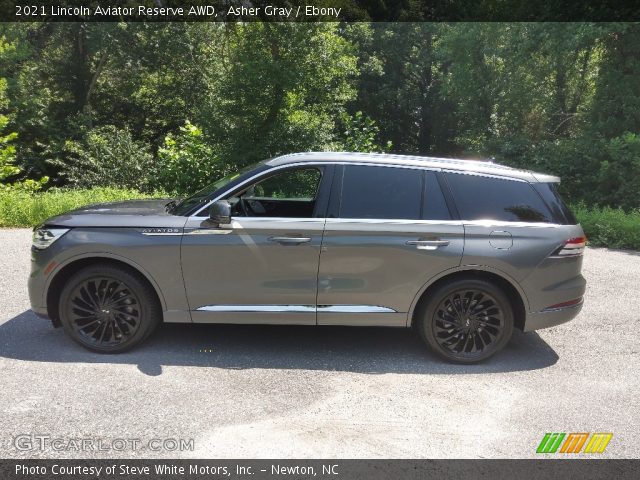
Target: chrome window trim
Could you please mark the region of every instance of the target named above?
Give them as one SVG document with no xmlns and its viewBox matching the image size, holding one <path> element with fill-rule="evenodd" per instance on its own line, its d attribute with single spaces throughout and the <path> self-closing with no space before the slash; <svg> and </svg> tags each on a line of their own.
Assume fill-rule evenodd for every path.
<svg viewBox="0 0 640 480">
<path fill-rule="evenodd" d="M 404 225 L 438 225 L 461 226 L 505 227 L 528 227 L 551 228 L 561 227 L 562 225 L 553 223 L 537 222 L 528 222 L 502 221 L 489 219 L 479 220 L 425 220 L 403 219 L 385 219 L 363 218 L 326 218 L 326 225 L 335 224 L 355 223 L 366 224 L 381 224 Z"/>
<path fill-rule="evenodd" d="M 216 228 L 205 228 L 194 226 L 189 226 L 185 227 L 184 235 L 217 235 L 228 234 L 252 228 L 256 225 L 260 228 L 264 228 L 263 224 L 270 224 L 275 228 L 291 225 L 304 229 L 307 228 L 312 229 L 317 228 L 320 234 L 320 227 L 324 227 L 326 218 L 314 217 L 236 217 L 242 220 L 232 219 L 232 223 L 226 224 L 221 224 L 221 226 Z"/>
<path fill-rule="evenodd" d="M 317 306 L 309 305 L 232 305 L 219 304 L 217 305 L 207 305 L 197 308 L 196 311 L 248 313 L 254 312 L 259 313 L 269 312 L 284 313 L 381 313 L 399 313 L 395 310 L 387 307 L 372 305 L 321 305 Z"/>
<path fill-rule="evenodd" d="M 503 221 L 488 219 L 483 220 L 477 220 L 469 221 L 461 220 L 462 224 L 466 226 L 502 227 L 527 227 L 550 228 L 555 228 L 563 226 L 555 223 L 537 222 L 527 222 L 507 221 Z"/>
<path fill-rule="evenodd" d="M 242 219 L 238 220 L 232 218 L 232 222 L 227 225 L 233 225 L 233 222 L 246 223 L 258 223 L 266 221 L 270 222 L 281 223 L 324 223 L 327 218 L 321 217 L 235 217 Z"/>
<path fill-rule="evenodd" d="M 452 173 L 456 174 L 477 176 L 493 178 L 518 182 L 525 183 L 532 183 L 528 181 L 529 180 L 497 174 L 492 173 L 478 172 L 471 170 L 462 170 L 450 169 L 445 167 L 439 170 L 442 172 L 447 173 Z"/>
<path fill-rule="evenodd" d="M 469 221 L 465 220 L 427 220 L 393 219 L 356 218 L 292 217 L 238 217 L 243 220 L 234 220 L 220 228 L 213 228 L 203 229 L 195 227 L 186 227 L 184 233 L 166 234 L 147 234 L 151 235 L 184 235 L 211 234 L 230 234 L 234 229 L 239 230 L 251 224 L 259 224 L 264 222 L 273 223 L 278 225 L 300 223 L 313 225 L 318 224 L 323 224 L 327 227 L 332 225 L 351 224 L 407 225 L 424 226 L 476 226 L 488 228 L 504 228 L 508 227 L 519 228 L 557 228 L 563 225 L 553 223 L 535 222 L 511 222 L 486 219 Z"/>
<path fill-rule="evenodd" d="M 366 218 L 326 218 L 326 224 L 346 224 L 350 223 L 373 224 L 383 224 L 406 225 L 443 225 L 462 226 L 465 221 L 457 220 L 432 220 L 410 219 L 388 219 Z"/>
</svg>

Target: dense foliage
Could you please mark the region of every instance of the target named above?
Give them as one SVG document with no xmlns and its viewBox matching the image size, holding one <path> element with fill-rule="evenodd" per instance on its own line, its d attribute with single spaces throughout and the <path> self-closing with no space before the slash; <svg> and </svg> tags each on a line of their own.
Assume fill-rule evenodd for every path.
<svg viewBox="0 0 640 480">
<path fill-rule="evenodd" d="M 48 190 L 34 194 L 23 189 L 8 189 L 0 190 L 0 227 L 32 227 L 37 225 L 48 218 L 88 204 L 127 200 L 135 198 L 143 198 L 167 196 L 159 193 L 151 194 L 143 194 L 136 190 L 109 188 L 111 187 L 95 187 L 91 189 L 62 189 L 54 187 Z"/>
<path fill-rule="evenodd" d="M 560 175 L 569 201 L 632 210 L 640 206 L 640 25 L 633 23 L 353 23 L 249 23 L 245 24 L 181 23 L 7 23 L 0 25 L 0 158 L 4 184 L 49 176 L 48 186 L 117 186 L 149 191 L 159 189 L 185 194 L 241 166 L 282 153 L 313 150 L 360 150 L 485 158 Z"/>
<path fill-rule="evenodd" d="M 588 239 L 588 245 L 593 246 L 640 250 L 640 210 L 635 210 L 630 212 L 626 212 L 621 209 L 615 209 L 608 207 L 595 207 L 590 209 L 580 204 L 572 207 L 572 208 Z"/>
</svg>

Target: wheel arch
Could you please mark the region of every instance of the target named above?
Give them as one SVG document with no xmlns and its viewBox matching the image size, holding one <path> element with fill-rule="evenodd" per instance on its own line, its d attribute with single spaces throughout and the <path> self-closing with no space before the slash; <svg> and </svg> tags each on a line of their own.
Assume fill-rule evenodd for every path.
<svg viewBox="0 0 640 480">
<path fill-rule="evenodd" d="M 435 277 L 422 287 L 412 302 L 407 318 L 408 326 L 412 326 L 417 312 L 419 312 L 422 305 L 429 300 L 430 293 L 437 289 L 439 285 L 451 280 L 467 278 L 483 279 L 491 282 L 497 285 L 504 291 L 512 305 L 514 316 L 514 326 L 521 330 L 523 329 L 528 309 L 528 300 L 525 293 L 516 281 L 503 272 L 487 266 L 473 265 L 467 265 L 458 268 L 446 271 Z"/>
<path fill-rule="evenodd" d="M 108 253 L 88 253 L 69 258 L 63 263 L 57 266 L 52 275 L 50 276 L 45 288 L 45 300 L 48 314 L 53 324 L 57 327 L 61 326 L 59 315 L 59 306 L 60 294 L 65 283 L 71 276 L 81 269 L 96 264 L 108 264 L 123 267 L 141 276 L 152 288 L 156 295 L 162 311 L 166 311 L 166 303 L 161 291 L 157 283 L 149 273 L 139 265 L 131 260 L 121 256 Z"/>
</svg>

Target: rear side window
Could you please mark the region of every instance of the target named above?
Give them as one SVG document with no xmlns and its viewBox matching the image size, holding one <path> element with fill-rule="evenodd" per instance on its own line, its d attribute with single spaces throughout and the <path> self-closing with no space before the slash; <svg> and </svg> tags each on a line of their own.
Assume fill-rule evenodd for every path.
<svg viewBox="0 0 640 480">
<path fill-rule="evenodd" d="M 466 174 L 447 173 L 446 177 L 452 191 L 456 205 L 463 220 L 479 220 L 488 219 L 502 221 L 537 222 L 550 223 L 554 222 L 552 214 L 540 196 L 528 182 Z"/>
<path fill-rule="evenodd" d="M 554 218 L 554 222 L 559 224 L 576 225 L 578 222 L 574 215 L 564 202 L 561 197 L 558 191 L 558 183 L 533 183 L 533 187 L 542 197 L 551 210 Z"/>
<path fill-rule="evenodd" d="M 423 182 L 422 171 L 403 168 L 350 165 L 344 167 L 342 190 L 339 212 L 339 218 L 415 219 L 421 219 L 421 209 Z"/>
<path fill-rule="evenodd" d="M 450 220 L 451 216 L 437 178 L 435 172 L 419 169 L 352 165 L 343 167 L 342 191 L 338 215 L 341 218 L 407 219 L 412 220 L 424 219 L 433 220 Z"/>
</svg>

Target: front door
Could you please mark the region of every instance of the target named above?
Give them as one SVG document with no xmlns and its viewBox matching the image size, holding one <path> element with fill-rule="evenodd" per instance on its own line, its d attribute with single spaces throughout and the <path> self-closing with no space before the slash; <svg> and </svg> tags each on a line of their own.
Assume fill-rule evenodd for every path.
<svg viewBox="0 0 640 480">
<path fill-rule="evenodd" d="M 337 166 L 323 241 L 318 279 L 318 324 L 406 326 L 411 305 L 420 289 L 439 273 L 458 266 L 461 262 L 464 240 L 464 229 L 462 222 L 452 219 L 435 172 L 402 167 L 363 165 Z"/>
<path fill-rule="evenodd" d="M 288 168 L 262 174 L 259 179 L 224 196 L 232 205 L 232 222 L 213 229 L 203 217 L 193 217 L 188 220 L 182 244 L 182 265 L 186 291 L 194 323 L 255 323 L 316 324 L 317 273 L 332 166 L 305 166 Z"/>
</svg>

